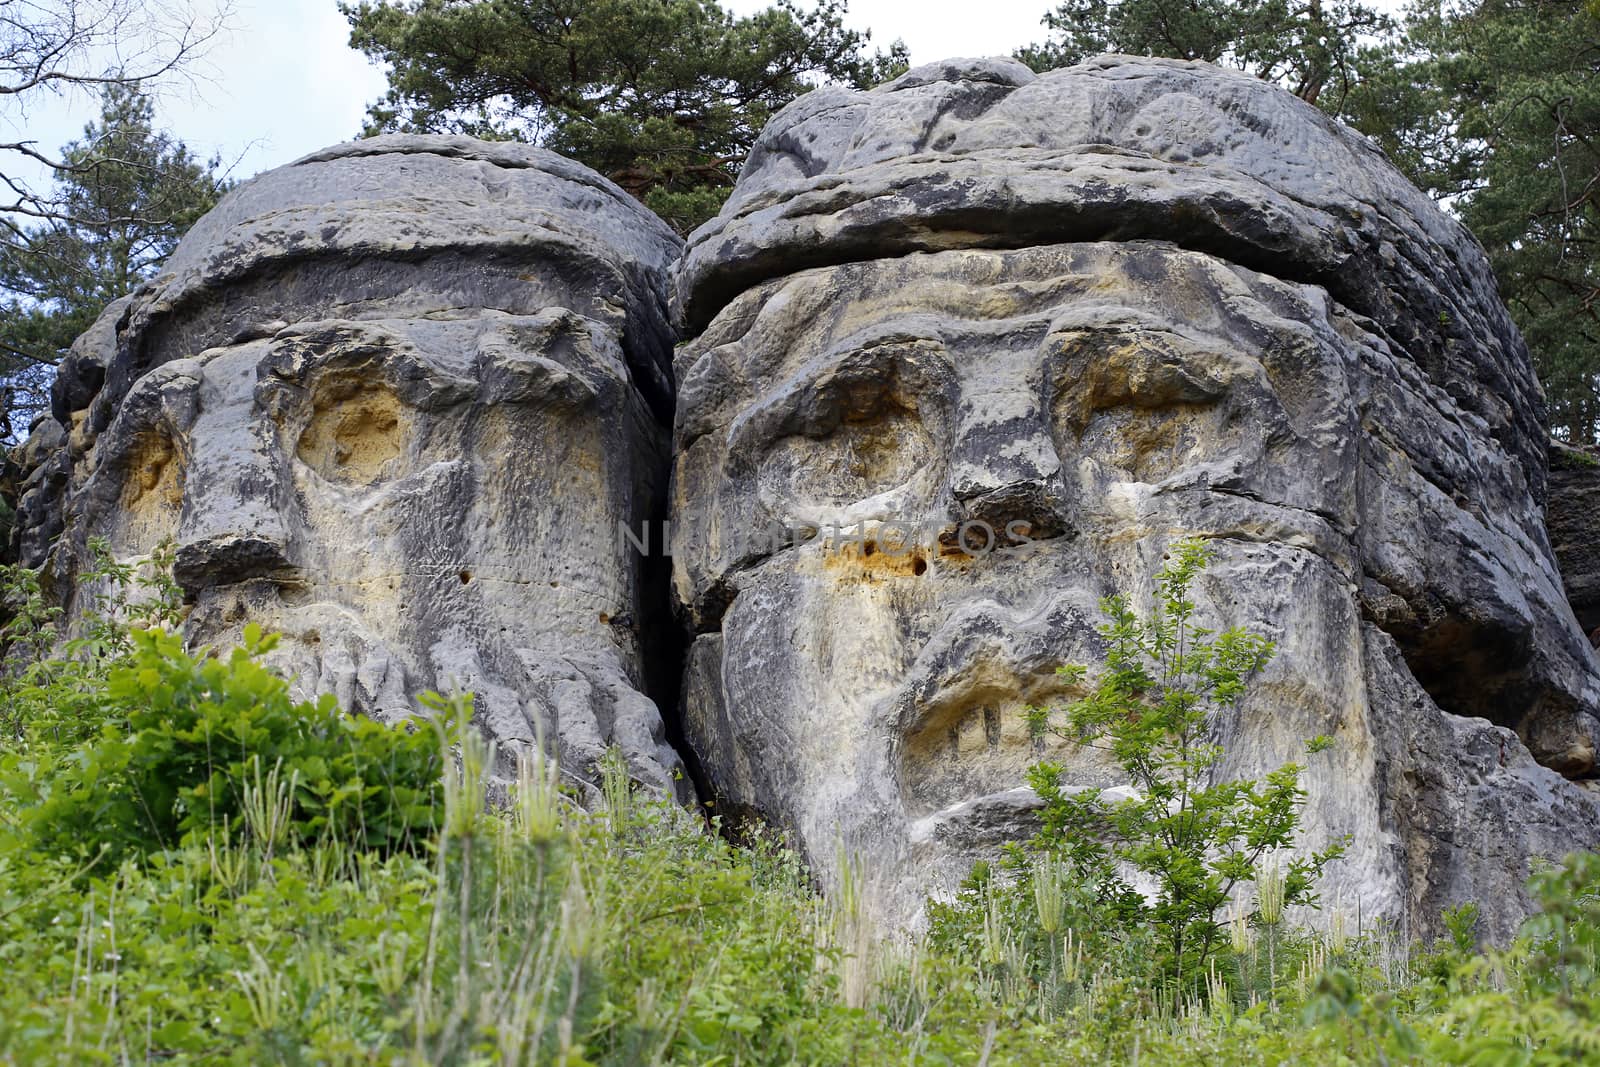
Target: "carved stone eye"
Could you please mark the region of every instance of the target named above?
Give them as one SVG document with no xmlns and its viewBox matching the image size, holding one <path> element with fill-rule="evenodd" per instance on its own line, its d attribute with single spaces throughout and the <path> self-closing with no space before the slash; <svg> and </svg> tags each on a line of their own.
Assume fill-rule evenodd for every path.
<svg viewBox="0 0 1600 1067">
<path fill-rule="evenodd" d="M 296 454 L 301 461 L 331 483 L 365 487 L 398 475 L 399 459 L 407 453 L 413 420 L 407 408 L 387 385 L 343 376 L 319 381 L 313 389 L 313 414 L 298 438 Z"/>
<path fill-rule="evenodd" d="M 828 372 L 800 386 L 787 386 L 775 392 L 774 413 L 761 418 L 770 427 L 759 432 L 769 443 L 758 449 L 758 491 L 763 502 L 781 512 L 794 508 L 846 506 L 894 490 L 920 478 L 930 479 L 940 462 L 934 431 L 940 421 L 942 387 L 928 357 L 932 341 L 873 345 L 856 352 Z"/>
<path fill-rule="evenodd" d="M 1153 333 L 1094 332 L 1069 340 L 1060 377 L 1063 383 L 1053 400 L 1053 421 L 1061 454 L 1088 456 L 1104 464 L 1123 479 L 1154 483 L 1226 447 L 1228 436 L 1222 403 L 1239 371 L 1228 356 Z"/>
<path fill-rule="evenodd" d="M 933 458 L 933 442 L 917 413 L 888 398 L 849 411 L 821 438 L 798 435 L 786 436 L 769 449 L 761 464 L 760 487 L 763 497 L 779 505 L 839 506 L 861 501 L 903 485 L 928 468 Z"/>
<path fill-rule="evenodd" d="M 143 552 L 176 534 L 182 506 L 186 472 L 184 458 L 168 433 L 153 428 L 138 436 L 126 461 L 126 473 L 111 547 L 117 552 Z"/>
</svg>

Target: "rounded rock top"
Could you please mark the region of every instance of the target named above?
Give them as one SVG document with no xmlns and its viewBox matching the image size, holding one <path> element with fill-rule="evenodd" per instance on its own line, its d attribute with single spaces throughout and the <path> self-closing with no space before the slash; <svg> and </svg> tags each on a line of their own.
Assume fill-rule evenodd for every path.
<svg viewBox="0 0 1600 1067">
<path fill-rule="evenodd" d="M 411 300 L 418 315 L 474 306 L 517 312 L 557 303 L 585 314 L 620 318 L 631 373 L 663 420 L 673 404 L 666 285 L 683 243 L 668 226 L 622 189 L 583 165 L 531 145 L 443 135 L 390 135 L 336 144 L 239 184 L 190 229 L 154 280 L 108 310 L 64 362 L 54 393 L 54 414 L 64 425 L 103 388 L 118 397 L 141 375 L 161 363 L 269 329 L 277 320 L 304 321 L 397 307 L 424 282 L 440 294 L 436 309 Z M 91 417 L 95 431 L 108 421 L 114 404 Z"/>
<path fill-rule="evenodd" d="M 1009 249 L 1079 241 L 1162 240 L 1292 282 L 1321 286 L 1348 309 L 1375 321 L 1394 346 L 1507 443 L 1542 496 L 1544 402 L 1525 346 L 1499 297 L 1486 257 L 1469 232 L 1405 179 L 1372 141 L 1273 84 L 1207 63 L 1111 55 L 1039 75 L 1012 59 L 954 59 L 926 64 L 868 92 L 830 86 L 805 95 L 775 116 L 758 139 L 735 189 L 720 214 L 692 234 L 675 276 L 674 314 L 685 336 L 694 336 L 738 294 L 766 280 L 814 267 L 957 248 Z"/>
<path fill-rule="evenodd" d="M 585 166 L 546 150 L 515 142 L 489 142 L 456 135 L 387 135 L 333 145 L 249 180 L 233 190 L 191 230 L 165 266 L 169 286 L 214 285 L 273 260 L 314 255 L 424 253 L 431 249 L 504 248 L 525 245 L 569 246 L 575 253 L 601 261 L 664 272 L 679 254 L 682 242 L 663 222 L 622 189 Z"/>
</svg>

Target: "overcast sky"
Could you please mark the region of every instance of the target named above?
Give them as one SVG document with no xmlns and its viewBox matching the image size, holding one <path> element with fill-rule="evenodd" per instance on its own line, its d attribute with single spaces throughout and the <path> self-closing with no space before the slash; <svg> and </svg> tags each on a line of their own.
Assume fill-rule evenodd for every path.
<svg viewBox="0 0 1600 1067">
<path fill-rule="evenodd" d="M 359 133 L 367 105 L 380 96 L 386 83 L 380 70 L 347 46 L 348 28 L 334 0 L 237 0 L 231 31 L 210 48 L 193 84 L 170 83 L 158 101 L 158 120 L 203 157 L 216 152 L 240 179 Z M 915 63 L 957 55 L 1004 54 L 1043 35 L 1038 21 L 1051 0 L 851 0 L 848 21 L 853 28 L 872 30 L 874 47 L 885 47 L 898 36 L 908 44 Z M 55 97 L 36 96 L 26 112 L 18 112 L 14 97 L 0 102 L 0 139 L 35 138 L 51 152 L 77 135 L 96 112 L 96 99 L 82 93 Z M 771 0 L 723 0 L 723 6 L 741 15 L 767 7 Z"/>
</svg>

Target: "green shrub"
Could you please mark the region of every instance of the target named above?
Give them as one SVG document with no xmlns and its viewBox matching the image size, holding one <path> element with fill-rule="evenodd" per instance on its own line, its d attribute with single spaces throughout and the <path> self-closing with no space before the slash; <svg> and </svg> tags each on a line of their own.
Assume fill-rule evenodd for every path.
<svg viewBox="0 0 1600 1067">
<path fill-rule="evenodd" d="M 1175 1011 L 1187 1000 L 1262 989 L 1272 996 L 1280 974 L 1297 963 L 1292 945 L 1282 945 L 1285 908 L 1315 903 L 1315 879 L 1343 845 L 1278 863 L 1277 855 L 1293 844 L 1305 798 L 1294 763 L 1257 780 L 1214 780 L 1224 751 L 1212 740 L 1218 715 L 1232 708 L 1275 651 L 1271 641 L 1238 628 L 1216 634 L 1194 625 L 1190 589 L 1210 557 L 1204 542 L 1179 542 L 1156 578 L 1158 596 L 1149 620 L 1141 620 L 1120 595 L 1103 600 L 1106 664 L 1088 693 L 1061 710 L 1028 709 L 1029 728 L 1107 752 L 1131 782 L 1135 795 L 1112 803 L 1097 789 L 1068 789 L 1059 763 L 1041 762 L 1028 770 L 1028 782 L 1042 798 L 1041 829 L 1027 847 L 1010 847 L 998 872 L 981 864 L 954 902 L 931 906 L 933 942 L 978 966 L 990 991 L 1045 1018 L 1092 1005 L 1099 1015 Z M 1234 940 L 1221 915 L 1243 886 L 1259 885 L 1249 922 L 1264 935 L 1266 952 L 1216 968 Z M 1058 671 L 1073 686 L 1085 686 L 1088 668 L 1068 665 Z M 1125 874 L 1131 870 L 1155 886 L 1149 901 Z"/>
<path fill-rule="evenodd" d="M 35 847 L 43 851 L 92 859 L 96 869 L 109 870 L 130 854 L 144 854 L 243 829 L 308 846 L 327 836 L 382 855 L 419 848 L 440 819 L 442 755 L 433 731 L 392 727 L 342 713 L 330 696 L 313 703 L 294 703 L 285 682 L 256 661 L 276 643 L 247 625 L 244 646 L 222 659 L 186 655 L 179 638 L 160 631 L 131 630 L 128 660 L 111 669 L 104 689 L 117 710 L 97 735 L 60 757 L 58 775 L 38 794 L 26 820 Z"/>
<path fill-rule="evenodd" d="M 1450 920 L 1451 938 L 1424 957 L 1425 982 L 1416 1000 L 1427 1012 L 1421 1024 L 1430 1053 L 1443 1062 L 1468 1062 L 1487 1065 L 1550 1065 L 1600 1062 L 1600 854 L 1574 853 L 1561 864 L 1536 873 L 1528 884 L 1540 907 L 1506 950 L 1477 951 L 1473 935 L 1476 907 L 1459 908 Z"/>
<path fill-rule="evenodd" d="M 1224 750 L 1212 741 L 1218 716 L 1236 706 L 1249 680 L 1273 658 L 1273 642 L 1239 628 L 1216 633 L 1194 625 L 1191 586 L 1210 558 L 1204 541 L 1176 543 L 1156 580 L 1158 594 L 1150 619 L 1141 621 L 1121 595 L 1103 600 L 1106 665 L 1091 692 L 1055 716 L 1048 709 L 1029 709 L 1029 723 L 1036 736 L 1049 731 L 1078 745 L 1108 751 L 1135 789 L 1135 796 L 1110 804 L 1098 790 L 1064 790 L 1061 765 L 1045 762 L 1030 768 L 1027 780 L 1043 799 L 1042 824 L 1033 849 L 1066 860 L 1077 879 L 1095 886 L 1119 928 L 1155 934 L 1162 970 L 1188 988 L 1199 986 L 1213 953 L 1229 941 L 1220 916 L 1240 886 L 1261 881 L 1273 856 L 1293 844 L 1306 794 L 1298 782 L 1302 767 L 1292 762 L 1258 780 L 1213 780 Z M 1288 859 L 1270 902 L 1260 894 L 1253 921 L 1275 927 L 1284 907 L 1315 903 L 1315 878 L 1343 848 L 1337 843 L 1324 851 Z M 1150 904 L 1122 877 L 1119 862 L 1152 880 L 1157 893 Z M 1082 683 L 1088 668 L 1070 665 L 1058 671 L 1071 682 Z M 1312 753 L 1327 746 L 1326 738 L 1307 743 Z"/>
<path fill-rule="evenodd" d="M 1556 1064 L 1593 1060 L 1600 1007 L 1600 858 L 1583 853 L 1532 882 L 1542 910 L 1505 951 L 1479 949 L 1470 906 L 1450 913 L 1451 936 L 1424 953 L 1390 939 L 1298 930 L 1283 919 L 1231 924 L 1205 972 L 1206 995 L 1173 986 L 1159 951 L 1171 932 L 1150 920 L 1150 907 L 1085 876 L 1071 849 L 1014 848 L 1000 865 L 979 867 L 957 901 L 935 905 L 928 939 L 881 943 L 863 935 L 857 899 L 819 900 L 800 861 L 767 834 L 752 830 L 737 847 L 667 800 L 639 794 L 615 753 L 604 762 L 600 809 L 586 812 L 560 786 L 559 768 L 536 745 L 522 754 L 503 809 L 485 806 L 487 770 L 502 763 L 468 725 L 470 701 L 432 699 L 433 725 L 410 732 L 342 718 L 330 704 L 298 705 L 254 657 L 271 645 L 251 629 L 246 648 L 221 657 L 187 655 L 170 635 L 130 630 L 121 593 L 158 576 L 128 572 L 70 643 L 42 601 L 16 614 L 10 676 L 0 679 L 11 727 L 0 736 L 0 970 L 8 979 L 0 1024 L 0 1064 L 596 1064 L 1143 1064 Z M 1286 897 L 1286 871 L 1259 870 L 1259 897 Z"/>
<path fill-rule="evenodd" d="M 168 541 L 158 545 L 142 566 L 116 562 L 104 538 L 89 540 L 90 568 L 78 577 L 80 611 L 70 630 L 62 625 L 63 609 L 44 591 L 38 572 L 15 564 L 0 568 L 0 719 L 0 730 L 15 748 L 24 750 L 41 744 L 48 750 L 93 736 L 121 713 L 108 698 L 104 681 L 113 667 L 126 662 L 133 649 L 132 629 L 137 625 L 176 629 L 184 616 L 181 591 L 170 575 L 175 550 Z"/>
</svg>

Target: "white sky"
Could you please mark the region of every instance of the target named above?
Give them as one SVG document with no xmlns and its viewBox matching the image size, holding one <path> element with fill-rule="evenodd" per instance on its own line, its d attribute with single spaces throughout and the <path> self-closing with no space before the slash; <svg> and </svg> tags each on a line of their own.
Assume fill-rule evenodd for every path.
<svg viewBox="0 0 1600 1067">
<path fill-rule="evenodd" d="M 218 153 L 241 179 L 359 133 L 367 105 L 381 96 L 386 83 L 380 70 L 347 46 L 348 26 L 332 0 L 236 0 L 232 30 L 209 49 L 193 83 L 172 82 L 157 99 L 158 121 L 203 157 Z M 851 0 L 847 22 L 852 28 L 872 30 L 872 47 L 885 48 L 897 37 L 907 42 L 914 63 L 955 56 L 1003 54 L 1044 36 L 1039 21 L 1053 0 Z M 61 96 L 36 96 L 23 113 L 12 98 L 0 99 L 0 140 L 34 138 L 51 155 L 98 112 L 93 95 L 74 93 Z M 723 0 L 723 6 L 742 16 L 766 8 L 771 0 Z"/>
<path fill-rule="evenodd" d="M 235 0 L 231 28 L 209 47 L 189 80 L 169 80 L 157 96 L 157 121 L 205 158 L 216 152 L 240 179 L 358 133 L 367 105 L 381 95 L 386 83 L 380 70 L 347 46 L 348 28 L 333 0 Z M 76 137 L 98 111 L 95 94 L 76 92 L 49 97 L 33 93 L 27 113 L 19 113 L 11 100 L 0 100 L 0 139 L 35 138 L 53 155 L 61 144 Z M 201 0 L 193 6 L 205 11 L 212 4 Z"/>
<path fill-rule="evenodd" d="M 872 31 L 870 48 L 885 49 L 898 37 L 909 47 L 913 64 L 960 56 L 1008 55 L 1018 47 L 1045 38 L 1041 20 L 1045 12 L 1054 8 L 1060 0 L 850 0 L 846 24 L 853 29 Z M 743 16 L 770 7 L 769 0 L 721 0 L 723 7 Z"/>
</svg>

